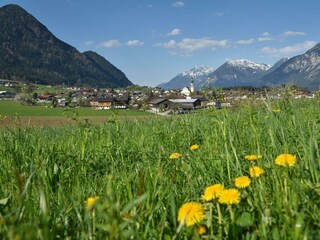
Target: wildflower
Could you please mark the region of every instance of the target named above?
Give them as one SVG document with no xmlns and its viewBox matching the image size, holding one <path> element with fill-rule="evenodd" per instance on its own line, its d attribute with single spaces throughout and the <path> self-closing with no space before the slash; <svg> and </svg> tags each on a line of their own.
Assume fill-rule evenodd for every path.
<svg viewBox="0 0 320 240">
<path fill-rule="evenodd" d="M 197 228 L 197 232 L 200 236 L 201 235 L 205 234 L 207 230 L 205 225 L 201 225 Z"/>
<path fill-rule="evenodd" d="M 218 199 L 219 203 L 231 205 L 232 204 L 238 204 L 240 201 L 240 194 L 238 190 L 236 189 L 230 188 L 232 189 L 226 189 L 222 191 Z"/>
<path fill-rule="evenodd" d="M 264 171 L 262 168 L 261 168 L 257 166 L 253 166 L 255 167 L 250 167 L 249 172 L 251 177 L 258 177 L 265 172 Z"/>
<path fill-rule="evenodd" d="M 213 185 L 212 185 L 206 188 L 203 195 L 202 194 L 202 199 L 205 201 L 211 201 L 218 198 L 221 192 L 224 188 L 224 186 L 220 184 L 215 184 Z"/>
<path fill-rule="evenodd" d="M 248 155 L 244 157 L 245 159 L 251 161 L 255 161 L 260 159 L 263 157 L 260 155 Z"/>
<path fill-rule="evenodd" d="M 92 210 L 93 206 L 99 198 L 100 197 L 90 197 L 88 198 L 87 198 L 86 202 L 85 200 L 87 210 Z"/>
<path fill-rule="evenodd" d="M 193 144 L 195 145 L 190 146 L 190 150 L 194 151 L 195 150 L 199 149 L 201 147 L 197 144 Z"/>
<path fill-rule="evenodd" d="M 181 157 L 182 155 L 179 153 L 173 153 L 168 157 L 171 159 L 177 159 Z"/>
<path fill-rule="evenodd" d="M 277 113 L 281 111 L 279 108 L 276 108 L 272 110 L 274 113 Z"/>
<path fill-rule="evenodd" d="M 205 215 L 203 206 L 199 203 L 195 202 L 189 202 L 184 204 L 180 207 L 180 208 L 178 212 L 178 220 L 181 224 L 185 224 L 184 223 L 188 226 L 191 226 L 203 220 Z"/>
<path fill-rule="evenodd" d="M 275 163 L 278 165 L 283 166 L 287 166 L 291 167 L 295 165 L 297 161 L 296 158 L 296 156 L 289 154 L 283 154 L 279 155 L 275 160 Z"/>
<path fill-rule="evenodd" d="M 243 177 L 239 177 L 235 178 L 235 186 L 238 188 L 245 188 L 249 186 L 251 182 L 250 178 L 246 176 L 241 176 Z"/>
</svg>

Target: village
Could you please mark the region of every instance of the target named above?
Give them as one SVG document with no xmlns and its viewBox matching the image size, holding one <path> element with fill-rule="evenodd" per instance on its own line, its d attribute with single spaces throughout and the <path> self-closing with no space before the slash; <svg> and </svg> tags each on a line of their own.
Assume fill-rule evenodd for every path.
<svg viewBox="0 0 320 240">
<path fill-rule="evenodd" d="M 0 81 L 2 88 L 7 87 L 11 89 L 17 89 L 12 91 L 0 91 L 0 100 L 15 100 L 27 105 L 43 105 L 54 108 L 59 107 L 65 108 L 80 107 L 90 107 L 98 110 L 119 109 L 138 109 L 164 115 L 175 113 L 178 114 L 188 113 L 198 109 L 209 108 L 221 109 L 221 108 L 237 106 L 237 103 L 242 100 L 256 99 L 254 100 L 270 98 L 276 99 L 286 94 L 290 94 L 294 98 L 314 98 L 315 94 L 309 91 L 303 90 L 294 85 L 266 89 L 266 88 L 257 89 L 252 87 L 241 87 L 224 89 L 220 88 L 214 88 L 200 91 L 195 89 L 192 80 L 190 86 L 180 89 L 168 90 L 143 86 L 143 87 L 134 85 L 123 89 L 104 89 L 83 87 L 47 86 L 47 90 L 38 93 L 38 89 L 36 86 L 25 84 L 22 87 L 20 83 L 9 81 Z"/>
</svg>

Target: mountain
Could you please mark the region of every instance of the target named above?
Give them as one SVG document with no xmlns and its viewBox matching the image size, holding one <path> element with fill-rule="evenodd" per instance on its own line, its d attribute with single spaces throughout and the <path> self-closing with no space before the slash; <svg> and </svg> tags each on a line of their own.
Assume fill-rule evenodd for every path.
<svg viewBox="0 0 320 240">
<path fill-rule="evenodd" d="M 265 75 L 270 73 L 274 71 L 284 63 L 290 59 L 288 57 L 284 57 L 286 58 L 283 58 L 279 60 L 266 71 Z"/>
<path fill-rule="evenodd" d="M 17 5 L 10 4 L 0 8 L 0 78 L 20 80 L 27 82 L 35 82 L 45 84 L 61 84 L 74 85 L 79 84 L 88 86 L 111 87 L 124 87 L 132 84 L 127 78 L 124 73 L 98 54 L 93 52 L 87 52 L 81 53 L 73 47 L 55 37 L 49 30 L 34 17 Z"/>
<path fill-rule="evenodd" d="M 257 80 L 261 78 L 270 68 L 270 66 L 266 64 L 259 64 L 244 59 L 236 60 L 228 61 L 222 65 L 212 73 L 208 77 L 204 85 L 210 85 L 213 87 L 221 87 L 244 86 L 257 86 Z"/>
<path fill-rule="evenodd" d="M 296 56 L 286 61 L 282 64 L 276 69 L 263 77 L 262 77 L 261 81 L 267 85 L 278 85 L 291 83 L 310 90 L 318 90 L 320 86 L 320 44 L 318 44 L 309 50 L 305 53 L 301 55 Z"/>
<path fill-rule="evenodd" d="M 215 70 L 211 67 L 208 67 L 203 66 L 199 67 L 195 67 L 176 76 L 168 82 L 160 84 L 156 87 L 160 87 L 164 89 L 181 89 L 185 87 L 189 87 L 192 79 L 194 82 L 195 89 L 199 89 L 203 88 L 202 84 L 204 83 L 207 78 L 209 74 L 210 74 Z"/>
</svg>

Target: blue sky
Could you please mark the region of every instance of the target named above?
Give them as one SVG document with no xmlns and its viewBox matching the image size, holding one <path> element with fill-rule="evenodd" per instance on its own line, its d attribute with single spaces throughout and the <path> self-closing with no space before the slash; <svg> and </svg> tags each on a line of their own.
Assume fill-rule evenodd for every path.
<svg viewBox="0 0 320 240">
<path fill-rule="evenodd" d="M 282 57 L 291 57 L 305 52 L 319 42 L 320 36 L 320 29 L 317 25 L 320 21 L 320 1 L 316 0 L 182 0 L 76 0 L 1 0 L 0 6 L 12 3 L 18 4 L 34 16 L 48 28 L 56 37 L 77 48 L 81 52 L 89 50 L 95 51 L 123 71 L 134 84 L 152 86 L 169 81 L 178 74 L 195 66 L 208 66 L 217 68 L 228 60 L 245 59 L 259 63 L 273 64 Z"/>
</svg>

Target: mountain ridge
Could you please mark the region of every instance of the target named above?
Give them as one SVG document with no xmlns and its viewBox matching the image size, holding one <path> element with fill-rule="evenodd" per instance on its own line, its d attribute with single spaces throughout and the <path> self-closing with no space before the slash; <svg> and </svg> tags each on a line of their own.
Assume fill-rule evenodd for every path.
<svg viewBox="0 0 320 240">
<path fill-rule="evenodd" d="M 276 85 L 290 83 L 295 84 L 301 87 L 306 88 L 310 90 L 315 90 L 319 89 L 320 85 L 320 43 L 315 46 L 303 54 L 293 57 L 289 59 L 284 63 L 279 66 L 276 70 L 264 76 L 261 81 L 270 85 Z"/>
<path fill-rule="evenodd" d="M 177 88 L 182 88 L 190 85 L 191 79 L 194 83 L 194 86 L 196 90 L 203 88 L 202 84 L 209 74 L 213 72 L 215 68 L 205 66 L 202 66 L 198 67 L 194 67 L 181 73 L 177 75 L 172 79 L 168 82 L 163 83 L 156 86 L 166 89 Z"/>
<path fill-rule="evenodd" d="M 0 77 L 8 79 L 19 80 L 27 82 L 36 82 L 46 84 L 52 84 L 83 85 L 105 87 L 124 87 L 132 84 L 122 71 L 117 68 L 97 53 L 93 54 L 92 51 L 81 53 L 74 47 L 62 41 L 56 37 L 40 22 L 33 16 L 18 5 L 14 4 L 9 4 L 0 8 L 0 45 L 0 54 L 3 58 L 0 58 Z"/>
<path fill-rule="evenodd" d="M 301 87 L 312 91 L 320 89 L 320 43 L 315 46 L 303 54 L 288 58 L 283 58 L 279 60 L 272 66 L 263 63 L 259 64 L 253 62 L 245 59 L 233 60 L 228 61 L 223 64 L 214 71 L 203 78 L 203 82 L 197 82 L 198 85 L 210 87 L 224 87 L 247 86 L 257 87 L 268 86 L 277 86 L 285 84 L 295 84 Z M 180 88 L 171 80 L 165 84 L 174 88 Z M 184 86 L 189 86 L 189 84 L 185 84 Z"/>
</svg>

